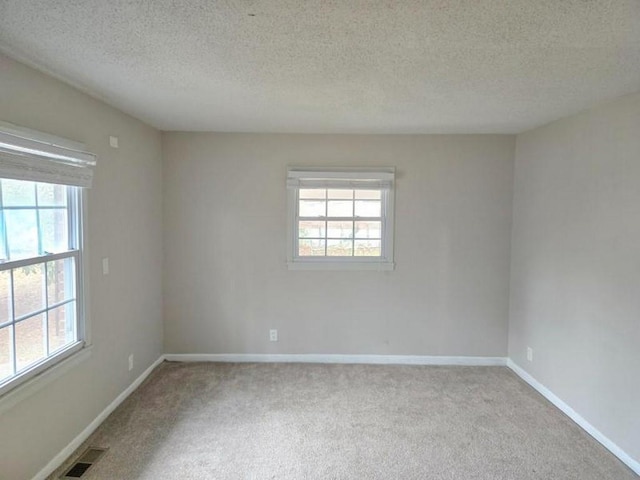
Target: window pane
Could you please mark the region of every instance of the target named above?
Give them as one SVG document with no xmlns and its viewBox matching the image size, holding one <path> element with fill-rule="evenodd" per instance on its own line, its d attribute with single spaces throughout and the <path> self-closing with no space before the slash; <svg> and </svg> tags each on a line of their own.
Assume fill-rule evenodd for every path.
<svg viewBox="0 0 640 480">
<path fill-rule="evenodd" d="M 8 326 L 0 329 L 0 381 L 12 375 L 13 371 L 12 348 L 13 348 L 12 335 L 12 326 Z"/>
<path fill-rule="evenodd" d="M 328 201 L 328 217 L 353 217 L 353 201 Z"/>
<path fill-rule="evenodd" d="M 49 354 L 76 342 L 79 334 L 77 312 L 77 265 L 74 257 L 57 260 L 41 258 L 41 263 L 14 268 L 0 273 L 0 323 L 15 322 L 0 329 L 0 382 L 26 371 L 46 359 Z M 69 228 L 79 226 L 79 219 L 75 218 L 75 209 L 69 202 L 69 186 L 0 179 L 0 201 L 0 261 L 17 260 L 42 255 L 47 252 L 54 253 L 68 250 L 76 235 Z M 52 305 L 60 305 L 46 311 Z"/>
<path fill-rule="evenodd" d="M 6 241 L 6 224 L 5 219 L 4 210 L 0 210 L 0 260 L 4 262 L 8 260 L 9 256 L 8 247 Z"/>
<path fill-rule="evenodd" d="M 67 200 L 66 187 L 63 185 L 55 185 L 53 184 L 37 183 L 38 206 L 67 206 Z"/>
<path fill-rule="evenodd" d="M 381 239 L 381 221 L 356 221 L 355 224 L 355 231 L 356 229 L 355 238 L 368 238 Z"/>
<path fill-rule="evenodd" d="M 355 256 L 372 256 L 377 257 L 381 256 L 381 240 L 355 240 Z"/>
<path fill-rule="evenodd" d="M 51 310 L 48 313 L 49 353 L 53 352 L 69 344 L 73 343 L 76 339 L 75 323 L 76 311 L 76 305 L 74 301 Z"/>
<path fill-rule="evenodd" d="M 355 201 L 355 216 L 362 217 L 381 217 L 381 201 Z"/>
<path fill-rule="evenodd" d="M 14 293 L 14 305 L 16 317 L 20 317 L 45 308 L 44 290 L 44 264 L 37 264 L 13 269 Z"/>
<path fill-rule="evenodd" d="M 35 184 L 32 182 L 7 179 L 2 179 L 2 202 L 4 207 L 13 206 L 22 206 L 35 207 Z"/>
<path fill-rule="evenodd" d="M 299 198 L 310 199 L 326 199 L 326 189 L 299 189 Z"/>
<path fill-rule="evenodd" d="M 353 225 L 351 221 L 346 222 L 330 221 L 327 223 L 327 227 L 328 233 L 327 237 L 332 238 L 353 238 Z"/>
<path fill-rule="evenodd" d="M 54 253 L 58 253 L 69 249 L 67 211 L 66 209 L 53 209 L 51 210 L 40 210 L 39 214 L 40 218 L 42 248 L 43 252 Z"/>
<path fill-rule="evenodd" d="M 379 190 L 356 190 L 355 193 L 355 198 L 358 199 L 363 199 L 380 200 L 381 198 L 381 193 L 383 193 Z"/>
<path fill-rule="evenodd" d="M 298 256 L 325 256 L 325 240 L 321 240 L 299 239 L 299 244 L 298 242 L 299 249 Z"/>
<path fill-rule="evenodd" d="M 51 262 L 47 262 L 47 296 L 48 306 L 54 305 L 63 301 L 75 298 L 75 258 L 67 258 Z"/>
<path fill-rule="evenodd" d="M 11 296 L 10 275 L 10 271 L 2 271 L 0 274 L 0 324 L 4 323 L 11 320 Z"/>
<path fill-rule="evenodd" d="M 300 221 L 299 223 L 298 236 L 301 238 L 325 238 L 325 221 Z"/>
<path fill-rule="evenodd" d="M 328 192 L 328 198 L 331 199 L 349 199 L 349 200 L 353 199 L 353 190 L 351 189 L 329 189 Z"/>
<path fill-rule="evenodd" d="M 327 240 L 327 256 L 352 256 L 353 246 L 353 242 L 350 240 Z"/>
<path fill-rule="evenodd" d="M 5 210 L 5 215 L 7 227 L 7 233 L 9 248 L 9 256 L 11 260 L 35 256 L 39 255 L 38 248 L 38 232 L 36 220 L 36 209 L 20 210 L 15 211 L 9 210 Z"/>
<path fill-rule="evenodd" d="M 326 202 L 324 201 L 304 200 L 300 200 L 299 205 L 299 217 L 325 217 L 325 206 Z"/>
<path fill-rule="evenodd" d="M 44 330 L 44 314 L 40 314 L 20 322 L 15 325 L 16 343 L 17 370 L 20 371 L 46 357 Z"/>
</svg>

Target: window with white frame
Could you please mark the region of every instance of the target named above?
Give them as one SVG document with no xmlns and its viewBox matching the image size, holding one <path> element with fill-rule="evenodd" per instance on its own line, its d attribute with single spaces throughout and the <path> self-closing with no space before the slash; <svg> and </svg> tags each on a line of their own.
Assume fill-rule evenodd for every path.
<svg viewBox="0 0 640 480">
<path fill-rule="evenodd" d="M 85 338 L 82 262 L 83 240 L 83 189 L 90 186 L 96 157 L 81 150 L 81 145 L 36 132 L 0 124 L 0 396 L 18 385 L 82 349 Z"/>
<path fill-rule="evenodd" d="M 369 269 L 388 270 L 393 269 L 393 197 L 394 169 L 320 169 L 292 167 L 288 169 L 287 179 L 289 214 L 288 264 L 290 269 Z"/>
</svg>

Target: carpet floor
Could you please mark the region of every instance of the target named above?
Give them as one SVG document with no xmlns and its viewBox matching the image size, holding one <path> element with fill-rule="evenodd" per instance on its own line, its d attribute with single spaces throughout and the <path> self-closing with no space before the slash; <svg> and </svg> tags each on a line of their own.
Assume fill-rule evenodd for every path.
<svg viewBox="0 0 640 480">
<path fill-rule="evenodd" d="M 366 479 L 409 479 L 452 480 L 495 479 L 630 480 L 638 477 L 579 427 L 505 367 L 393 366 L 371 365 L 176 363 L 174 363 L 165 362 L 100 426 L 77 453 L 89 446 L 108 447 L 107 453 L 81 479 L 88 480 Z M 70 464 L 66 464 L 49 478 L 57 479 Z"/>
</svg>

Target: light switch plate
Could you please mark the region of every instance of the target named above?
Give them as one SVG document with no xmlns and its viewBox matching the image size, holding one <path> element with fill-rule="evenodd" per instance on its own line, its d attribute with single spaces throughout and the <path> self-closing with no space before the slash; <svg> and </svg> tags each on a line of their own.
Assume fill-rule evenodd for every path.
<svg viewBox="0 0 640 480">
<path fill-rule="evenodd" d="M 102 265 L 103 275 L 108 275 L 109 273 L 109 259 L 108 257 L 104 257 L 102 260 Z"/>
</svg>

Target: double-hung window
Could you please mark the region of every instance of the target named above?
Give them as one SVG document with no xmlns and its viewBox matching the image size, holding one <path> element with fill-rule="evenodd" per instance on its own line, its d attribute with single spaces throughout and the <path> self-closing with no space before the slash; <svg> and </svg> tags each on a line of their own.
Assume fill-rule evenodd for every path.
<svg viewBox="0 0 640 480">
<path fill-rule="evenodd" d="M 393 197 L 394 169 L 320 169 L 291 167 L 287 176 L 289 215 L 288 265 L 290 269 L 364 269 L 393 270 Z"/>
<path fill-rule="evenodd" d="M 80 150 L 80 145 L 35 132 L 0 125 L 0 396 L 81 349 L 85 341 L 82 262 L 83 241 L 82 220 L 83 189 L 90 186 L 95 159 L 93 155 Z"/>
</svg>

